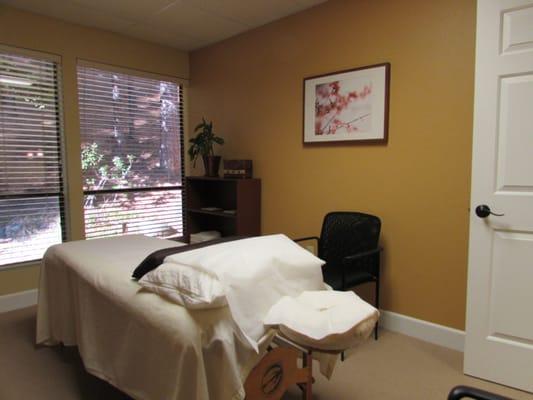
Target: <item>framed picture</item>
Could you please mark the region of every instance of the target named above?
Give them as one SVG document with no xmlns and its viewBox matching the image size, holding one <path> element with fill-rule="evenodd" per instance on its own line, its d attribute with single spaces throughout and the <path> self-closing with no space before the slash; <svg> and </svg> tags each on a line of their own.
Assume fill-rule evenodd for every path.
<svg viewBox="0 0 533 400">
<path fill-rule="evenodd" d="M 345 142 L 386 142 L 388 135 L 388 113 L 390 70 L 390 63 L 385 63 L 327 74 L 304 78 L 304 143 Z"/>
</svg>

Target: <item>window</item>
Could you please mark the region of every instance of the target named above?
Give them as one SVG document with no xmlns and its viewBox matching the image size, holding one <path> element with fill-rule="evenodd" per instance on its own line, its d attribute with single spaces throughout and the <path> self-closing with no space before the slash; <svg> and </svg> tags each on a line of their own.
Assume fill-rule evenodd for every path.
<svg viewBox="0 0 533 400">
<path fill-rule="evenodd" d="M 167 238 L 183 237 L 182 199 L 183 95 L 181 86 L 173 82 L 153 79 L 99 69 L 81 64 L 78 68 L 78 82 L 82 149 L 81 155 L 84 195 L 85 234 L 87 239 L 125 234 L 142 234 Z"/>
<path fill-rule="evenodd" d="M 54 61 L 8 53 L 0 49 L 0 266 L 40 259 L 49 246 L 61 242 L 65 235 L 63 190 L 62 186 L 60 106 L 58 88 L 59 64 Z"/>
</svg>

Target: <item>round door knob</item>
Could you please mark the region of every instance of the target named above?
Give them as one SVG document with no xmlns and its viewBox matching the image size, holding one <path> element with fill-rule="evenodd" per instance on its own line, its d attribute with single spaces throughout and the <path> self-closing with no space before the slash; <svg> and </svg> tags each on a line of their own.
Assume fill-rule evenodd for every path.
<svg viewBox="0 0 533 400">
<path fill-rule="evenodd" d="M 488 205 L 478 205 L 475 210 L 476 215 L 480 218 L 485 218 L 489 216 L 489 215 L 498 216 L 504 216 L 504 214 L 499 214 L 493 213 Z"/>
</svg>

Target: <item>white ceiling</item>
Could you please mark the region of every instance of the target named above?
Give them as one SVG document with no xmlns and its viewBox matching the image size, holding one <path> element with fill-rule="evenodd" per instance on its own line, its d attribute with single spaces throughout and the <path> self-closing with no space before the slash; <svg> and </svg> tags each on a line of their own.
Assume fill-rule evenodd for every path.
<svg viewBox="0 0 533 400">
<path fill-rule="evenodd" d="M 174 47 L 185 51 L 197 49 L 259 26 L 311 7 L 328 0 L 0 0 L 3 4 L 83 25 L 116 32 L 126 35 Z"/>
</svg>

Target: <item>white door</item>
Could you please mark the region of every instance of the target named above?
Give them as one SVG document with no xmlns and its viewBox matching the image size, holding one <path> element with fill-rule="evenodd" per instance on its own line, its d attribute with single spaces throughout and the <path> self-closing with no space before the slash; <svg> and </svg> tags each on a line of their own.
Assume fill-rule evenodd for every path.
<svg viewBox="0 0 533 400">
<path fill-rule="evenodd" d="M 473 159 L 469 254 L 466 338 L 464 370 L 467 374 L 533 392 L 533 0 L 478 0 Z M 475 212 L 476 207 L 485 204 L 495 213 L 503 213 L 503 216 L 478 217 Z"/>
</svg>

